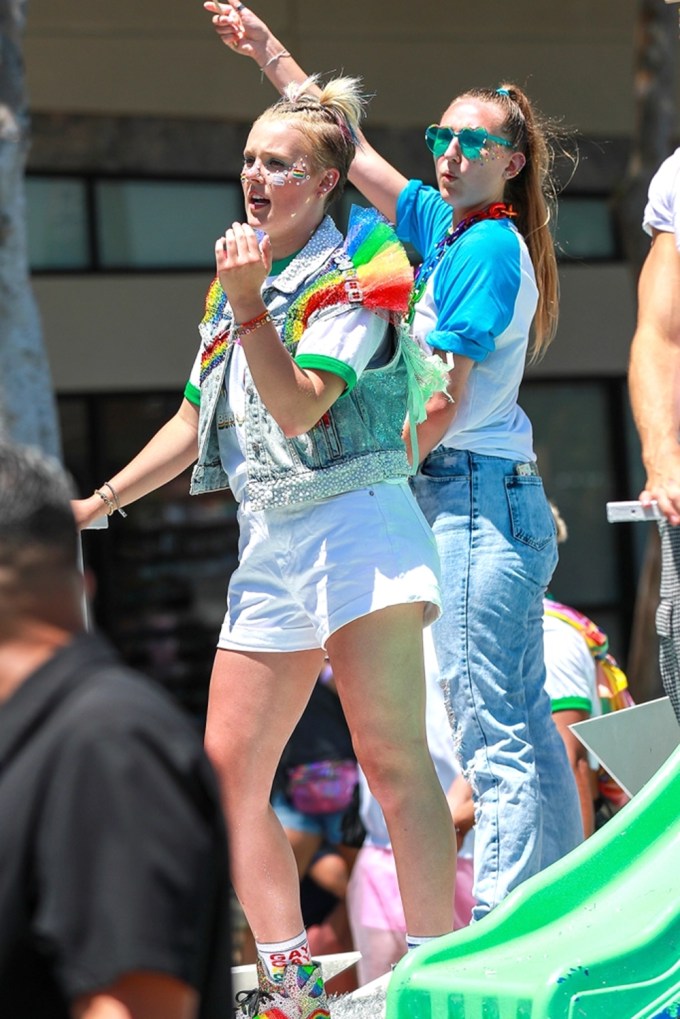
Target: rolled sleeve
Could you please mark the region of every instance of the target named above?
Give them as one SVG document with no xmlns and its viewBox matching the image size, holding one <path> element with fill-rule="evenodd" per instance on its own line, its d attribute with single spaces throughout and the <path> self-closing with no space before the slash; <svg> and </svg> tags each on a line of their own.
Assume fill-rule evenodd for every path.
<svg viewBox="0 0 680 1019">
<path fill-rule="evenodd" d="M 593 701 L 596 694 L 595 678 L 596 670 L 594 661 L 582 634 L 570 624 L 547 616 L 544 620 L 544 649 L 546 672 L 545 688 L 551 699 L 553 712 L 564 710 L 579 710 L 589 714 L 599 714 Z"/>
<path fill-rule="evenodd" d="M 434 277 L 434 298 L 438 313 L 436 328 L 429 333 L 427 341 L 431 347 L 463 355 L 475 361 L 482 361 L 495 349 L 496 339 L 508 328 L 514 313 L 521 282 L 520 248 L 517 233 L 504 221 L 484 221 L 462 235 L 443 260 Z"/>
<path fill-rule="evenodd" d="M 673 155 L 663 162 L 651 181 L 643 219 L 643 229 L 652 236 L 653 230 L 675 234 L 676 245 L 680 251 L 680 148 Z"/>
<path fill-rule="evenodd" d="M 361 306 L 354 307 L 341 305 L 314 316 L 302 337 L 295 352 L 295 361 L 300 367 L 328 371 L 338 375 L 345 381 L 348 393 L 363 372 L 382 351 L 386 342 L 388 325 L 386 320 Z"/>
<path fill-rule="evenodd" d="M 184 395 L 193 405 L 200 406 L 201 398 L 201 381 L 200 377 L 202 349 L 199 349 L 193 363 L 189 378 L 185 386 Z"/>
</svg>

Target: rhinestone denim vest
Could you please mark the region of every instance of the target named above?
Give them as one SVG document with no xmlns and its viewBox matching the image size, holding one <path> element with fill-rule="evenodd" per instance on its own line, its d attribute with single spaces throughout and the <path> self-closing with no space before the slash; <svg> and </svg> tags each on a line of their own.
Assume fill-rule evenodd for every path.
<svg viewBox="0 0 680 1019">
<path fill-rule="evenodd" d="M 403 345 L 412 343 L 386 315 L 385 329 L 391 329 L 395 341 L 393 355 L 386 365 L 366 369 L 350 392 L 340 397 L 310 431 L 287 439 L 266 408 L 246 367 L 246 449 L 247 491 L 250 507 L 257 510 L 321 499 L 390 479 L 406 478 L 411 471 L 401 433 L 406 415 L 409 379 Z M 214 343 L 233 323 L 228 304 L 218 322 L 201 323 L 202 351 L 207 352 L 208 372 L 202 381 L 199 421 L 199 456 L 192 474 L 191 495 L 228 488 L 228 479 L 220 461 L 217 422 L 229 416 L 224 382 L 233 347 Z M 264 288 L 263 297 L 279 334 L 283 333 L 286 316 L 294 300 L 341 256 L 343 237 L 327 216 L 306 246 L 276 280 L 275 284 Z M 339 329 L 346 306 L 336 306 L 317 314 L 337 316 Z"/>
</svg>

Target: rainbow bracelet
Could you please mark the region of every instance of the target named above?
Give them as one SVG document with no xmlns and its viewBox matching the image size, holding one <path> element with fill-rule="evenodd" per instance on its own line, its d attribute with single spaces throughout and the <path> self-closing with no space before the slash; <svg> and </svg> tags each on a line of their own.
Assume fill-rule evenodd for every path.
<svg viewBox="0 0 680 1019">
<path fill-rule="evenodd" d="M 273 321 L 269 312 L 265 311 L 252 319 L 240 324 L 236 324 L 232 331 L 230 339 L 232 343 L 238 343 L 242 337 L 255 331 L 265 325 Z"/>
</svg>

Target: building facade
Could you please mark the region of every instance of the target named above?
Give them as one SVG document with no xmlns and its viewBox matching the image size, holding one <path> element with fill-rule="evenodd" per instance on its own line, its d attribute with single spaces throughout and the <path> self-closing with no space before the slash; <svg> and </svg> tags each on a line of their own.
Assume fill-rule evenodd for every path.
<svg viewBox="0 0 680 1019">
<path fill-rule="evenodd" d="M 193 359 L 215 238 L 241 213 L 239 174 L 243 144 L 251 120 L 275 97 L 252 63 L 221 47 L 199 0 L 168 0 L 161 6 L 121 0 L 114 4 L 31 0 L 25 50 L 33 129 L 27 184 L 32 269 L 61 415 L 65 458 L 85 492 L 115 471 L 177 407 Z M 408 4 L 353 0 L 338 5 L 301 0 L 261 0 L 257 9 L 309 71 L 360 75 L 372 95 L 366 129 L 373 142 L 407 175 L 432 179 L 432 163 L 421 138 L 455 94 L 470 86 L 515 81 L 526 89 L 546 116 L 561 123 L 580 153 L 576 169 L 561 159 L 556 172 L 563 184 L 556 230 L 561 255 L 561 314 L 558 336 L 542 362 L 529 370 L 521 401 L 534 422 L 536 446 L 548 493 L 559 506 L 572 532 L 555 577 L 554 594 L 592 614 L 610 633 L 615 651 L 625 659 L 647 530 L 607 525 L 605 501 L 634 497 L 641 486 L 639 454 L 628 408 L 624 375 L 635 316 L 635 271 L 624 259 L 614 210 L 628 166 L 636 114 L 633 90 L 634 29 L 639 6 L 632 0 L 575 0 L 559 5 L 520 0 L 509 6 L 490 0 L 450 8 L 437 0 Z M 128 520 L 113 519 L 109 535 L 86 535 L 86 554 L 98 581 L 97 616 L 132 661 L 151 671 L 200 709 L 229 571 L 235 562 L 234 507 L 228 498 L 189 500 L 185 478 L 130 510 Z"/>
</svg>

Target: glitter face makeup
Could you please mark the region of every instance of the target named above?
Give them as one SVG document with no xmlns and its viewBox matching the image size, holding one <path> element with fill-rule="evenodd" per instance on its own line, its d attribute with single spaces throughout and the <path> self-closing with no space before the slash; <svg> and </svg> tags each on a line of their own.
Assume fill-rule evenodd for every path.
<svg viewBox="0 0 680 1019">
<path fill-rule="evenodd" d="M 284 118 L 270 120 L 261 119 L 253 125 L 244 146 L 241 176 L 246 219 L 251 228 L 265 230 L 271 243 L 274 260 L 284 257 L 291 251 L 301 249 L 324 217 L 327 200 L 323 185 L 328 172 L 316 167 L 314 156 L 316 149 L 315 140 L 299 130 L 293 121 Z"/>
<path fill-rule="evenodd" d="M 240 178 L 242 182 L 246 182 L 254 176 L 258 176 L 273 186 L 281 187 L 288 183 L 293 183 L 299 186 L 310 179 L 310 175 L 307 169 L 304 157 L 292 164 L 286 164 L 282 160 L 272 157 L 264 161 L 256 160 L 251 156 L 245 155 Z"/>
<path fill-rule="evenodd" d="M 497 102 L 463 96 L 452 103 L 442 116 L 440 124 L 431 125 L 426 134 L 426 141 L 435 158 L 435 166 L 440 194 L 454 210 L 454 227 L 462 218 L 503 200 L 507 181 L 521 171 L 525 161 L 522 152 L 513 152 L 513 143 L 503 136 L 505 114 Z"/>
</svg>

